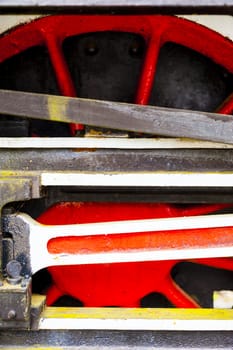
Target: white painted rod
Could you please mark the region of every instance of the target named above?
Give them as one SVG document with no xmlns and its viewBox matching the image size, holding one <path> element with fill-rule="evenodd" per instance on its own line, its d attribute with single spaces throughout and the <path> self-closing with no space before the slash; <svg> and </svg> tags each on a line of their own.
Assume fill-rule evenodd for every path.
<svg viewBox="0 0 233 350">
<path fill-rule="evenodd" d="M 39 241 L 42 239 L 48 241 L 53 238 L 61 237 L 78 236 L 80 237 L 85 236 L 93 236 L 107 234 L 114 234 L 129 233 L 163 231 L 192 229 L 233 227 L 233 214 L 211 215 L 179 217 L 171 218 L 153 219 L 133 220 L 128 220 L 108 222 L 103 222 L 83 224 L 63 225 L 43 225 L 38 223 L 25 214 L 19 214 L 18 216 L 26 223 L 30 226 L 30 232 L 33 232 Z"/>
<path fill-rule="evenodd" d="M 33 149 L 40 148 L 44 149 L 46 148 L 67 149 L 65 148 L 73 149 L 77 148 L 116 149 L 187 149 L 232 149 L 233 145 L 221 143 L 178 138 L 139 138 L 135 139 L 125 138 L 91 137 L 86 137 L 80 138 L 76 137 L 72 138 L 36 138 L 30 137 L 8 138 L 0 138 L 0 148 L 14 148 Z"/>
<path fill-rule="evenodd" d="M 88 172 L 43 172 L 41 175 L 41 185 L 48 186 L 67 186 L 96 187 L 137 187 L 141 188 L 148 187 L 161 187 L 165 188 L 176 187 L 180 188 L 189 187 L 189 188 L 196 187 L 206 188 L 219 187 L 233 187 L 233 172 L 229 173 L 198 173 L 194 172 L 190 173 L 180 172 L 139 172 L 117 173 L 112 172 L 104 173 L 96 172 L 92 173 Z"/>
</svg>

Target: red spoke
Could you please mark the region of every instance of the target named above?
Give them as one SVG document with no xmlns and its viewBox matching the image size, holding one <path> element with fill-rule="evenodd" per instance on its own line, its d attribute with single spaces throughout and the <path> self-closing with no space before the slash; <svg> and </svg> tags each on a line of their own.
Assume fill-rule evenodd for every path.
<svg viewBox="0 0 233 350">
<path fill-rule="evenodd" d="M 135 100 L 135 103 L 140 104 L 144 104 L 142 105 L 148 104 L 153 86 L 153 85 L 156 69 L 161 43 L 160 37 L 156 37 L 158 38 L 152 38 L 149 43 L 149 46 L 147 50 L 141 74 L 137 92 Z"/>
<path fill-rule="evenodd" d="M 72 79 L 71 78 L 69 71 L 64 58 L 60 45 L 57 38 L 50 34 L 49 35 L 47 34 L 45 38 L 47 46 L 52 63 L 60 90 L 63 95 L 68 96 L 76 96 L 76 94 Z"/>
<path fill-rule="evenodd" d="M 61 49 L 60 44 L 57 38 L 50 34 L 45 34 L 45 38 L 50 57 L 54 70 L 59 88 L 62 95 L 66 96 L 75 97 L 76 93 L 74 85 L 68 68 Z M 73 136 L 76 134 L 77 130 L 83 130 L 83 124 L 70 124 L 70 129 Z"/>
<path fill-rule="evenodd" d="M 229 115 L 233 114 L 233 92 L 223 103 L 219 108 L 217 111 L 218 113 L 227 114 Z"/>
<path fill-rule="evenodd" d="M 177 307 L 184 308 L 199 308 L 200 306 L 197 302 L 186 293 L 174 282 L 170 276 L 164 281 L 162 292 L 173 305 Z"/>
<path fill-rule="evenodd" d="M 59 289 L 57 288 L 55 284 L 52 284 L 49 288 L 46 293 L 46 303 L 48 306 L 53 305 L 62 295 L 63 297 L 63 292 Z"/>
</svg>

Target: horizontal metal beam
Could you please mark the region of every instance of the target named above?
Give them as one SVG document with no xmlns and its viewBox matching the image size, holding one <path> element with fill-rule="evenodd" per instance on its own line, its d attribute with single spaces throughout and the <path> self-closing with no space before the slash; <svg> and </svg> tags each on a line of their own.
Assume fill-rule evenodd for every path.
<svg viewBox="0 0 233 350">
<path fill-rule="evenodd" d="M 203 309 L 162 309 L 142 308 L 138 309 L 116 308 L 83 308 L 61 307 L 45 307 L 44 311 L 32 320 L 32 332 L 18 330 L 14 331 L 6 330 L 0 332 L 0 343 L 1 349 L 10 349 L 14 348 L 28 350 L 36 347 L 50 349 L 84 349 L 106 349 L 110 350 L 121 349 L 169 349 L 174 350 L 180 349 L 184 350 L 189 349 L 232 349 L 233 329 L 233 310 Z M 32 308 L 36 310 L 44 304 L 44 296 L 32 295 Z"/>
<path fill-rule="evenodd" d="M 93 174 L 81 172 L 70 173 L 66 172 L 61 173 L 57 172 L 43 172 L 41 175 L 41 184 L 45 186 L 56 186 L 103 187 L 140 187 L 144 188 L 149 187 L 185 188 L 196 187 L 200 188 L 225 187 L 233 187 L 233 172 L 220 174 L 208 173 L 186 173 L 182 172 L 156 173 L 142 173 L 138 172 L 120 173 L 93 173 Z"/>
<path fill-rule="evenodd" d="M 232 149 L 233 145 L 229 144 L 195 140 L 178 138 L 121 138 L 97 137 L 99 138 L 91 137 L 57 138 L 34 138 L 30 137 L 10 138 L 4 138 L 0 138 L 0 148 L 13 149 L 55 149 L 72 149 L 76 148 L 87 149 L 136 149 L 142 150 L 149 149 Z"/>
<path fill-rule="evenodd" d="M 15 0 L 1 0 L 0 6 L 9 8 L 15 6 L 21 8 L 34 7 L 35 9 L 39 7 L 46 8 L 52 8 L 85 7 L 92 7 L 96 8 L 111 7 L 117 7 L 126 8 L 130 7 L 134 8 L 139 7 L 148 7 L 153 8 L 158 7 L 162 8 L 167 7 L 181 7 L 192 8 L 196 7 L 201 8 L 226 7 L 233 6 L 233 1 L 231 0 L 170 0 L 52 0 L 48 1 L 42 0 L 22 0 L 19 4 L 19 1 Z"/>
<path fill-rule="evenodd" d="M 27 177 L 31 177 L 36 176 L 39 180 L 40 185 L 52 187 L 57 186 L 68 187 L 72 186 L 76 187 L 88 187 L 93 188 L 97 187 L 102 188 L 113 188 L 118 187 L 129 188 L 166 188 L 170 189 L 175 188 L 179 189 L 186 188 L 195 188 L 206 189 L 217 188 L 221 189 L 228 188 L 233 188 L 233 170 L 226 173 L 196 172 L 191 173 L 182 171 L 178 172 L 173 171 L 167 172 L 118 172 L 100 171 L 91 172 L 74 171 L 70 172 L 66 171 L 53 171 L 49 172 L 40 170 L 42 171 L 18 172 L 12 172 L 11 175 L 15 182 L 16 180 L 21 178 L 23 174 Z M 0 172 L 0 177 L 4 177 L 7 172 L 4 171 Z"/>
<path fill-rule="evenodd" d="M 87 308 L 47 307 L 41 316 L 38 329 L 69 329 L 110 330 L 148 330 L 181 331 L 233 331 L 233 310 L 205 309 L 151 309 L 133 308 L 129 309 L 121 308 Z"/>
<path fill-rule="evenodd" d="M 19 0 L 1 0 L 1 6 L 12 6 L 16 5 L 21 6 L 42 6 L 46 7 L 53 6 L 62 6 L 66 7 L 71 6 L 79 6 L 83 5 L 88 6 L 120 6 L 124 7 L 133 6 L 181 6 L 181 5 L 194 7 L 192 6 L 226 6 L 233 5 L 233 0 L 194 0 L 196 1 L 190 0 L 85 0 L 87 1 L 81 0 L 47 0 L 49 1 L 43 0 L 22 0 L 19 4 Z"/>
<path fill-rule="evenodd" d="M 16 172 L 35 172 L 68 171 L 72 172 L 74 171 L 94 173 L 100 173 L 111 172 L 118 173 L 127 172 L 134 173 L 144 172 L 148 173 L 155 172 L 185 172 L 196 173 L 203 172 L 208 173 L 231 172 L 233 169 L 233 155 L 231 149 L 155 149 L 149 150 L 133 149 L 108 149 L 104 150 L 92 148 L 93 149 L 81 149 L 75 147 L 71 149 L 55 149 L 50 148 L 30 149 L 0 149 L 1 172 L 6 171 Z M 2 175 L 6 176 L 6 172 Z"/>
<path fill-rule="evenodd" d="M 163 201 L 176 202 L 180 200 L 184 202 L 232 202 L 233 170 L 233 159 L 231 149 L 116 149 L 80 148 L 83 139 L 67 139 L 66 143 L 60 142 L 59 148 L 52 148 L 59 144 L 59 140 L 55 139 L 50 142 L 43 142 L 46 148 L 36 148 L 42 140 L 31 138 L 33 148 L 29 148 L 29 142 L 25 143 L 28 148 L 19 148 L 15 147 L 10 149 L 0 147 L 0 154 L 1 166 L 0 175 L 3 179 L 8 175 L 22 177 L 35 175 L 40 177 L 43 172 L 43 186 L 49 186 L 50 203 L 58 200 L 104 201 L 130 201 L 134 200 L 141 201 Z M 127 147 L 131 144 L 131 140 L 123 139 L 123 143 Z M 116 148 L 122 143 L 120 139 L 115 143 Z M 11 146 L 16 146 L 17 140 L 13 139 Z M 176 186 L 177 181 L 181 181 L 182 185 Z M 87 139 L 88 143 L 96 141 Z M 149 144 L 155 140 L 148 140 Z M 110 139 L 109 143 L 116 142 Z M 57 186 L 61 189 L 58 193 Z"/>
<path fill-rule="evenodd" d="M 108 350 L 123 349 L 128 350 L 132 349 L 141 350 L 149 349 L 156 350 L 168 349 L 172 350 L 201 349 L 232 349 L 233 331 L 233 310 L 195 309 L 136 309 L 114 308 L 68 308 L 46 307 L 41 315 L 37 315 L 32 322 L 32 331 L 12 331 L 8 330 L 0 331 L 0 346 L 2 350 L 16 349 L 29 350 L 37 348 L 44 349 L 61 349 L 80 350 L 84 348 L 88 350 Z M 32 295 L 32 308 L 36 310 L 44 303 L 44 296 Z"/>
<path fill-rule="evenodd" d="M 158 201 L 181 202 L 232 202 L 233 178 L 233 158 L 231 149 L 117 149 L 110 149 L 86 148 L 75 147 L 79 141 L 74 138 L 64 143 L 65 148 L 52 148 L 59 142 L 51 140 L 51 144 L 45 142 L 46 148 L 13 148 L 9 149 L 0 147 L 0 158 L 1 164 L 0 175 L 3 179 L 10 175 L 16 176 L 16 180 L 21 177 L 30 177 L 34 175 L 40 177 L 43 172 L 43 184 L 53 184 L 48 189 L 50 203 L 58 200 L 88 201 L 142 201 L 153 202 Z M 182 186 L 174 187 L 177 177 L 182 182 Z M 74 147 L 68 147 L 70 141 L 74 142 Z M 108 179 L 109 187 L 104 184 L 105 179 Z M 132 140 L 125 139 L 121 142 L 129 141 L 128 146 Z M 32 138 L 32 145 L 38 141 Z M 130 180 L 134 181 L 135 188 Z M 131 186 L 127 187 L 127 181 Z M 13 141 L 12 146 L 16 145 Z"/>
<path fill-rule="evenodd" d="M 0 339 L 1 350 L 9 350 L 14 349 L 21 350 L 31 350 L 36 348 L 50 350 L 84 350 L 144 350 L 148 349 L 153 350 L 191 350 L 189 349 L 198 350 L 214 350 L 223 349 L 228 350 L 232 350 L 233 331 L 229 331 L 164 331 L 133 331 L 99 330 L 41 330 L 32 332 L 24 331 L 6 331 L 0 333 L 1 341 Z"/>
</svg>

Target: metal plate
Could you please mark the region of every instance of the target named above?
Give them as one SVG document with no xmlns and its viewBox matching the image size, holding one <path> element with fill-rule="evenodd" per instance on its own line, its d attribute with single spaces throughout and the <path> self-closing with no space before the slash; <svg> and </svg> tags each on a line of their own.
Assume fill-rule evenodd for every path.
<svg viewBox="0 0 233 350">
<path fill-rule="evenodd" d="M 142 11 L 142 10 L 151 12 L 151 10 L 155 12 L 162 11 L 170 12 L 175 10 L 177 14 L 182 12 L 187 13 L 193 13 L 195 7 L 195 13 L 199 13 L 203 12 L 207 14 L 209 10 L 213 13 L 230 13 L 233 7 L 233 0 L 198 0 L 194 2 L 191 0 L 122 0 L 89 0 L 85 1 L 81 0 L 78 1 L 74 0 L 52 0 L 48 1 L 40 0 L 32 1 L 34 0 L 24 0 L 19 3 L 17 0 L 2 0 L 1 3 L 2 10 L 12 11 L 29 10 L 35 13 L 54 10 L 58 11 L 71 10 L 83 8 L 83 9 L 95 11 L 99 9 L 109 12 L 109 8 L 114 8 L 118 10 Z"/>
</svg>

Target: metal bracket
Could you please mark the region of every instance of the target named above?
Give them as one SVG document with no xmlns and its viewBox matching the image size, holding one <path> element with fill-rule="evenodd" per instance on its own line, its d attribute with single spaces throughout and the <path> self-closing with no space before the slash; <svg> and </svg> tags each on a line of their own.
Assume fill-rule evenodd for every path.
<svg viewBox="0 0 233 350">
<path fill-rule="evenodd" d="M 1 306 L 0 313 L 0 328 L 13 328 L 28 329 L 30 326 L 30 320 L 31 298 L 31 279 L 27 279 L 23 278 L 16 285 L 10 283 L 5 280 L 0 287 L 0 302 Z"/>
<path fill-rule="evenodd" d="M 25 222 L 23 222 L 20 218 L 15 215 L 8 215 L 2 217 L 3 227 L 4 231 L 12 235 L 13 246 L 13 259 L 15 260 L 10 260 L 11 251 L 12 249 L 7 249 L 10 254 L 6 257 L 6 261 L 3 262 L 5 267 L 12 261 L 17 261 L 21 266 L 21 276 L 31 276 L 31 267 L 29 255 L 30 250 L 29 241 L 29 225 Z M 11 246 L 8 241 L 8 248 Z"/>
<path fill-rule="evenodd" d="M 1 306 L 0 315 L 0 327 L 3 328 L 26 329 L 30 328 L 31 296 L 31 279 L 27 277 L 25 272 L 23 271 L 24 278 L 21 275 L 21 271 L 18 271 L 18 265 L 13 262 L 13 264 L 8 265 L 8 277 L 0 281 L 0 302 Z M 37 176 L 25 177 L 15 176 L 9 177 L 8 176 L 0 178 L 0 209 L 1 211 L 5 204 L 16 201 L 24 200 L 28 200 L 32 198 L 38 198 L 40 195 L 40 190 L 39 179 Z M 0 233 L 0 255 L 1 271 L 3 273 L 3 268 L 7 267 L 7 263 L 9 264 L 15 254 L 12 239 L 10 238 L 3 238 L 2 233 Z M 3 246 L 8 248 L 7 251 L 9 253 L 3 255 Z M 3 277 L 1 272 L 1 279 Z"/>
<path fill-rule="evenodd" d="M 14 173 L 12 175 L 10 171 L 0 177 L 0 209 L 2 209 L 5 204 L 16 201 L 24 200 L 28 200 L 32 198 L 40 198 L 40 193 L 39 178 L 37 175 L 33 176 L 34 175 L 28 176 L 18 176 Z"/>
<path fill-rule="evenodd" d="M 32 176 L 22 177 L 17 175 L 10 177 L 5 177 L 0 178 L 0 212 L 4 206 L 8 203 L 23 200 L 28 200 L 34 198 L 40 198 L 40 185 L 38 176 Z M 3 262 L 2 247 L 3 243 L 2 238 L 3 238 L 1 233 L 0 238 L 0 266 L 2 271 L 2 260 Z M 7 245 L 9 246 L 10 241 Z"/>
</svg>

